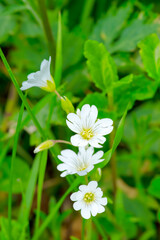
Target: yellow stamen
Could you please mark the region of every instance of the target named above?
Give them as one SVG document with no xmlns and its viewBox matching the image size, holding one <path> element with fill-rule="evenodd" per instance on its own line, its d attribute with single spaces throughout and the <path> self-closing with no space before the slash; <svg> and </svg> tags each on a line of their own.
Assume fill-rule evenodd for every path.
<svg viewBox="0 0 160 240">
<path fill-rule="evenodd" d="M 84 139 L 88 140 L 92 138 L 93 136 L 93 134 L 92 129 L 83 129 L 82 133 L 81 131 L 81 135 Z"/>
<path fill-rule="evenodd" d="M 91 192 L 85 194 L 83 199 L 86 203 L 90 203 L 90 202 L 94 201 L 95 198 L 93 193 Z"/>
</svg>

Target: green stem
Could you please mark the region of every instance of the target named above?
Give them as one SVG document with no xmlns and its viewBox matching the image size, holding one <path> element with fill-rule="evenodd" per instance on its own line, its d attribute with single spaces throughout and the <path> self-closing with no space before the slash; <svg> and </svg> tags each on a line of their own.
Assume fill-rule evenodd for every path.
<svg viewBox="0 0 160 240">
<path fill-rule="evenodd" d="M 101 225 L 96 218 L 93 218 L 93 221 L 96 227 L 100 234 L 103 238 L 103 240 L 108 240 L 108 237 L 107 237 L 105 232 Z"/>
<path fill-rule="evenodd" d="M 48 45 L 49 53 L 52 59 L 51 65 L 52 64 L 53 73 L 54 73 L 55 67 L 55 62 L 56 50 L 54 49 L 56 49 L 55 45 L 56 47 L 55 41 L 53 37 L 51 28 L 49 22 L 47 14 L 47 10 L 45 4 L 45 0 L 38 0 L 39 7 L 42 20 L 44 32 L 45 32 L 46 37 Z"/>
<path fill-rule="evenodd" d="M 117 186 L 117 172 L 116 157 L 116 152 L 114 152 L 111 159 L 111 165 L 112 177 L 113 191 L 114 199 L 116 198 Z M 109 110 L 112 111 L 114 110 L 113 99 L 113 93 L 111 92 L 108 93 L 108 98 Z M 114 141 L 115 134 L 115 130 L 114 128 L 110 135 L 110 147 L 111 149 Z"/>
<path fill-rule="evenodd" d="M 90 240 L 92 240 L 92 218 L 91 218 L 87 220 L 87 227 L 86 225 L 87 229 L 87 238 L 85 239 Z"/>
<path fill-rule="evenodd" d="M 56 55 L 55 70 L 55 81 L 57 88 L 60 84 L 62 73 L 62 34 L 61 19 L 61 14 L 59 11 L 58 20 L 58 27 L 57 38 L 56 51 Z"/>
<path fill-rule="evenodd" d="M 81 179 L 82 178 L 77 178 L 68 189 L 60 199 L 53 209 L 52 209 L 50 213 L 47 217 L 43 223 L 40 227 L 38 231 L 39 232 L 36 232 L 32 239 L 32 240 L 36 240 L 41 236 L 43 232 L 52 220 L 54 217 L 57 211 L 58 211 L 66 197 L 70 194 L 75 187 L 80 183 Z"/>
<path fill-rule="evenodd" d="M 12 240 L 12 228 L 11 224 L 12 212 L 12 191 L 13 181 L 14 171 L 14 167 L 16 155 L 18 140 L 20 131 L 20 127 L 22 119 L 24 108 L 24 104 L 22 104 L 21 107 L 19 115 L 17 124 L 16 131 L 14 139 L 14 143 L 13 147 L 11 163 L 10 176 L 9 190 L 8 203 L 8 215 L 9 227 L 8 231 L 9 235 L 9 239 Z"/>
<path fill-rule="evenodd" d="M 39 25 L 41 27 L 43 27 L 42 24 L 41 20 L 39 16 L 34 8 L 33 3 L 32 5 L 32 1 L 29 2 L 28 0 L 23 0 L 26 5 L 28 9 L 32 14 Z"/>
<path fill-rule="evenodd" d="M 45 173 L 47 162 L 47 151 L 44 151 L 42 154 L 40 162 L 39 174 L 38 183 L 38 187 L 37 202 L 37 210 L 36 214 L 35 229 L 36 233 L 38 231 L 39 223 L 40 215 L 41 201 L 42 195 L 42 191 L 44 179 Z"/>
<path fill-rule="evenodd" d="M 26 98 L 22 92 L 19 87 L 19 85 L 13 74 L 11 69 L 1 49 L 0 50 L 0 55 L 6 68 L 13 83 L 20 97 L 21 98 L 23 103 L 31 117 L 33 121 L 40 133 L 43 137 L 43 139 L 46 139 L 45 133 L 42 129 L 39 123 L 36 118 L 32 112 L 32 111 L 28 103 Z"/>
<path fill-rule="evenodd" d="M 81 22 L 84 23 L 85 23 L 85 22 L 89 16 L 94 6 L 95 0 L 85 0 L 85 2 L 82 14 L 81 18 Z"/>
</svg>

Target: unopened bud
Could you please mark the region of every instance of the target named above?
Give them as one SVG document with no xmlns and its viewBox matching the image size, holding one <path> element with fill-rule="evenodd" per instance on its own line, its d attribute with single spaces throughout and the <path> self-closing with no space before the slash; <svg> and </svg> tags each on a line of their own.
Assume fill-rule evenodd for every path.
<svg viewBox="0 0 160 240">
<path fill-rule="evenodd" d="M 34 153 L 37 153 L 44 150 L 51 148 L 53 145 L 54 147 L 55 142 L 52 140 L 48 140 L 42 143 L 37 147 L 35 148 Z"/>
<path fill-rule="evenodd" d="M 99 181 L 101 178 L 101 174 L 102 176 L 101 172 L 101 168 L 97 168 L 95 172 L 92 174 L 91 179 L 97 181 Z"/>
<path fill-rule="evenodd" d="M 71 102 L 68 98 L 64 96 L 65 97 L 61 97 L 61 106 L 62 108 L 67 114 L 72 113 L 74 112 L 74 108 Z"/>
</svg>

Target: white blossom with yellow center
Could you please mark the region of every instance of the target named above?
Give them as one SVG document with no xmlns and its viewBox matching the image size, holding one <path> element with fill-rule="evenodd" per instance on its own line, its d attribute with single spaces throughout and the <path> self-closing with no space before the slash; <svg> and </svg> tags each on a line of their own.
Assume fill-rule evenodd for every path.
<svg viewBox="0 0 160 240">
<path fill-rule="evenodd" d="M 49 57 L 49 61 L 45 59 L 42 62 L 40 67 L 40 71 L 38 71 L 34 73 L 29 74 L 27 77 L 27 81 L 24 81 L 22 84 L 21 90 L 26 90 L 32 87 L 39 87 L 46 91 L 51 92 L 55 91 L 55 83 L 52 76 L 51 75 L 50 71 L 51 57 Z"/>
<path fill-rule="evenodd" d="M 93 147 L 89 147 L 88 149 L 83 148 L 85 147 L 81 147 L 80 146 L 79 151 L 77 155 L 74 151 L 68 149 L 61 151 L 61 155 L 58 156 L 58 158 L 64 163 L 59 164 L 57 167 L 58 170 L 63 172 L 61 175 L 61 177 L 65 177 L 67 175 L 72 174 L 76 174 L 76 173 L 81 176 L 83 176 L 85 175 L 93 169 L 95 164 L 96 164 L 101 162 L 105 160 L 100 158 L 104 155 L 103 151 L 99 151 L 93 155 L 94 151 Z"/>
<path fill-rule="evenodd" d="M 97 188 L 98 184 L 96 181 L 92 181 L 87 185 L 82 185 L 79 187 L 79 191 L 74 193 L 70 196 L 71 200 L 76 202 L 73 205 L 73 207 L 76 211 L 81 210 L 81 214 L 83 218 L 88 219 L 92 216 L 96 216 L 98 214 L 96 213 L 101 213 L 105 211 L 105 210 L 104 206 L 107 205 L 107 198 L 102 198 L 103 194 L 102 190 L 98 187 Z"/>
<path fill-rule="evenodd" d="M 66 122 L 68 126 L 72 131 L 76 133 L 76 135 L 72 136 L 71 139 L 71 143 L 75 146 L 86 146 L 89 144 L 94 147 L 99 148 L 103 147 L 99 144 L 103 144 L 106 140 L 107 139 L 103 136 L 112 132 L 113 128 L 113 122 L 111 119 L 107 118 L 101 119 L 97 119 L 98 113 L 97 107 L 93 105 L 91 107 L 88 103 L 82 107 L 81 112 L 79 108 L 76 114 L 74 113 L 68 113 Z"/>
</svg>

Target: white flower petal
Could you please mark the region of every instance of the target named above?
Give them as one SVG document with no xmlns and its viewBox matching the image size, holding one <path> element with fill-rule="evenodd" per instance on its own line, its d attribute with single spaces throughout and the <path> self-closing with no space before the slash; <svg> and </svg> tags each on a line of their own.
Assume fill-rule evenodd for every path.
<svg viewBox="0 0 160 240">
<path fill-rule="evenodd" d="M 73 146 L 86 146 L 88 143 L 88 141 L 84 139 L 78 134 L 75 135 L 71 137 L 71 142 Z"/>
<path fill-rule="evenodd" d="M 98 204 L 98 213 L 101 213 L 105 211 L 105 209 L 102 205 Z"/>
<path fill-rule="evenodd" d="M 98 145 L 98 141 L 95 137 L 94 139 L 92 139 L 88 141 L 91 146 L 97 148 L 102 148 L 102 147 L 99 143 Z"/>
<path fill-rule="evenodd" d="M 80 191 L 85 192 L 87 190 L 87 186 L 85 185 L 80 185 L 79 188 Z"/>
<path fill-rule="evenodd" d="M 57 167 L 57 168 L 59 171 L 63 171 L 66 170 L 66 164 L 59 164 Z"/>
<path fill-rule="evenodd" d="M 74 201 L 82 200 L 83 196 L 82 192 L 80 191 L 76 192 L 72 194 L 71 194 L 70 198 L 73 202 Z"/>
<path fill-rule="evenodd" d="M 60 176 L 62 177 L 66 177 L 68 175 L 67 171 L 64 171 L 63 174 L 62 172 Z"/>
<path fill-rule="evenodd" d="M 74 132 L 76 133 L 80 133 L 80 129 L 79 126 L 75 125 L 69 121 L 67 120 L 66 119 L 66 123 L 69 128 Z"/>
<path fill-rule="evenodd" d="M 78 200 L 77 197 L 77 192 L 73 193 L 72 193 L 70 197 L 71 200 L 73 201 L 77 201 Z"/>
<path fill-rule="evenodd" d="M 91 191 L 96 189 L 98 185 L 97 181 L 91 181 L 90 183 L 89 181 L 88 187 Z"/>
<path fill-rule="evenodd" d="M 91 205 L 91 214 L 94 216 L 96 216 L 98 212 L 98 208 L 97 204 L 93 202 Z"/>
<path fill-rule="evenodd" d="M 53 82 L 50 72 L 50 68 L 51 58 L 49 58 L 49 61 L 48 61 L 44 59 L 42 62 L 40 67 L 40 71 L 38 71 L 34 73 L 30 73 L 27 77 L 27 81 L 24 81 L 22 84 L 21 90 L 25 90 L 30 88 L 33 87 L 37 87 L 44 88 L 48 86 L 47 81 L 48 80 Z"/>
<path fill-rule="evenodd" d="M 96 189 L 96 193 L 95 193 L 97 201 L 99 202 L 99 199 L 102 197 L 103 193 L 102 191 L 99 187 Z"/>
<path fill-rule="evenodd" d="M 77 211 L 81 209 L 83 205 L 82 206 L 82 201 L 78 201 L 73 204 L 73 208 Z"/>
<path fill-rule="evenodd" d="M 99 151 L 92 156 L 92 161 L 95 165 L 96 164 L 103 161 L 105 159 L 101 159 L 101 158 L 104 154 L 104 152 L 103 151 Z"/>
<path fill-rule="evenodd" d="M 81 214 L 83 218 L 88 219 L 92 216 L 91 215 L 90 208 L 89 210 L 86 206 L 86 208 L 81 209 Z"/>
<path fill-rule="evenodd" d="M 107 198 L 105 197 L 103 198 L 98 199 L 98 202 L 102 205 L 104 206 L 107 205 Z"/>
</svg>

